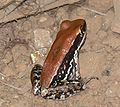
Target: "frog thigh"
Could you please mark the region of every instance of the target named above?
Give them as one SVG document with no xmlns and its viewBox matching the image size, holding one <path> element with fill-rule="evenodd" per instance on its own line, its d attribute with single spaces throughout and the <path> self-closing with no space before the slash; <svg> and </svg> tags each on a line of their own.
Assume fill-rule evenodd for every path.
<svg viewBox="0 0 120 107">
<path fill-rule="evenodd" d="M 64 84 L 62 86 L 58 86 L 54 88 L 51 88 L 47 89 L 47 94 L 42 94 L 45 96 L 42 96 L 43 98 L 48 99 L 64 100 L 68 97 L 75 95 L 75 94 L 80 92 L 83 86 L 83 82 L 79 80 L 78 81 L 74 81 L 68 82 L 65 83 L 64 81 Z"/>
</svg>

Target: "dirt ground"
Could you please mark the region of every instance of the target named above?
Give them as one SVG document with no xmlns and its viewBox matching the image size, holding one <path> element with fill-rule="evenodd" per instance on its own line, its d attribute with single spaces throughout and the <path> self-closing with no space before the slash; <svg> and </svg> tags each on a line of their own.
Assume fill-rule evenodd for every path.
<svg viewBox="0 0 120 107">
<path fill-rule="evenodd" d="M 115 32 L 115 28 L 114 23 L 119 23 L 119 19 L 115 21 L 115 8 L 112 0 L 100 0 L 101 2 L 94 0 L 82 0 L 82 2 L 73 3 L 68 5 L 63 5 L 59 7 L 33 15 L 27 15 L 27 17 L 23 17 L 16 20 L 10 19 L 12 17 L 6 18 L 7 16 L 3 18 L 0 24 L 0 107 L 120 107 L 120 32 Z M 98 76 L 99 80 L 94 80 L 87 84 L 86 89 L 79 94 L 69 98 L 63 101 L 47 100 L 40 97 L 34 96 L 31 92 L 30 74 L 31 70 L 34 65 L 31 60 L 31 54 L 37 51 L 40 51 L 40 56 L 36 62 L 37 63 L 43 64 L 43 63 L 54 40 L 58 31 L 59 31 L 59 26 L 62 21 L 68 19 L 72 20 L 82 18 L 86 20 L 87 24 L 87 33 L 88 31 L 87 39 L 83 47 L 80 52 L 80 72 L 82 77 Z M 22 12 L 29 12 L 29 8 L 28 10 L 22 7 Z M 0 19 L 2 16 L 3 6 L 0 10 Z M 21 10 L 21 6 L 25 3 L 21 3 L 17 10 Z M 28 0 L 32 2 L 35 1 L 40 1 L 38 0 Z M 17 16 L 17 13 L 14 13 L 15 17 Z M 3 7 L 5 8 L 8 6 L 6 5 Z M 14 0 L 11 0 L 12 2 L 13 4 Z M 118 12 L 117 15 L 120 15 Z M 6 12 L 8 12 L 6 8 Z M 120 29 L 116 30 L 120 31 Z M 52 1 L 56 0 L 49 0 Z"/>
</svg>

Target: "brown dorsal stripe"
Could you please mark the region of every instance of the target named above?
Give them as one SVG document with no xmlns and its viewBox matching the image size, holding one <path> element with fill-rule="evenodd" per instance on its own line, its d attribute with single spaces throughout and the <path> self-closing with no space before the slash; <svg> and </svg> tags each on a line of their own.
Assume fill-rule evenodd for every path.
<svg viewBox="0 0 120 107">
<path fill-rule="evenodd" d="M 73 43 L 77 36 L 77 32 L 78 33 L 80 28 L 82 27 L 80 26 L 83 26 L 85 22 L 83 19 L 79 19 L 72 21 L 68 21 L 67 24 L 68 22 L 68 26 L 64 24 L 65 22 L 65 20 L 62 24 L 65 26 L 63 27 L 61 27 L 61 28 L 57 35 L 56 39 L 53 44 L 47 57 L 43 66 L 43 70 L 41 76 L 41 84 L 43 88 L 48 88 L 54 76 L 56 75 L 59 68 L 64 58 L 69 51 L 69 50 L 73 44 Z"/>
</svg>

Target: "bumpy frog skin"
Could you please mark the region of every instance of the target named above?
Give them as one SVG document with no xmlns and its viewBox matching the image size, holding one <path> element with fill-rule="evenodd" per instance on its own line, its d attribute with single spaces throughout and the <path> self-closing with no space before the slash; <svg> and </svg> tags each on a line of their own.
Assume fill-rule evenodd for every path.
<svg viewBox="0 0 120 107">
<path fill-rule="evenodd" d="M 60 26 L 60 30 L 57 35 L 55 40 L 45 61 L 43 67 L 41 65 L 37 64 L 34 66 L 31 72 L 31 78 L 32 88 L 34 95 L 39 95 L 44 98 L 47 99 L 56 99 L 63 100 L 68 97 L 74 95 L 84 89 L 84 86 L 92 79 L 97 79 L 96 77 L 92 77 L 87 79 L 87 81 L 84 81 L 83 77 L 82 79 L 79 72 L 79 51 L 85 42 L 86 38 L 86 24 L 85 20 L 81 19 L 78 19 L 76 20 L 71 21 L 67 20 L 63 21 Z"/>
</svg>

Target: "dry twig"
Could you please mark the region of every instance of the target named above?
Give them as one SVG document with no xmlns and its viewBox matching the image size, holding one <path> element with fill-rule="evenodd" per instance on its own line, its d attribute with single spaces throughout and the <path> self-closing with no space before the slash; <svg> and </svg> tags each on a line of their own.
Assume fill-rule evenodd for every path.
<svg viewBox="0 0 120 107">
<path fill-rule="evenodd" d="M 71 4 L 71 1 L 69 4 L 69 1 L 68 0 L 66 1 L 62 0 L 66 3 L 61 2 L 63 1 L 61 0 L 59 2 L 59 0 L 58 1 L 45 5 L 41 8 L 39 7 L 41 9 L 38 9 L 34 12 L 30 14 L 25 15 L 15 19 L 5 22 L 0 23 L 0 27 L 2 27 L 7 24 L 13 22 L 17 22 L 17 20 L 20 20 L 26 18 L 26 19 L 32 16 L 35 16 L 42 13 L 50 11 L 54 9 L 56 9 L 67 5 Z M 7 14 L 8 15 L 19 7 L 28 0 L 23 0 L 22 2 L 17 5 L 17 7 L 15 7 L 12 11 Z M 77 1 L 78 0 L 75 0 L 73 3 Z M 82 0 L 78 1 L 80 2 Z M 58 4 L 60 5 L 55 5 Z M 83 0 L 83 1 L 84 1 L 85 0 Z"/>
<path fill-rule="evenodd" d="M 0 6 L 0 10 L 1 10 L 7 7 L 16 1 L 17 0 L 13 0 L 9 2 L 8 3 L 1 7 Z"/>
<path fill-rule="evenodd" d="M 19 7 L 25 2 L 28 0 L 24 0 L 22 1 L 11 11 L 5 16 L 7 16 L 14 11 Z"/>
<path fill-rule="evenodd" d="M 22 89 L 12 85 L 6 83 L 2 81 L 0 81 L 2 84 L 9 87 L 19 91 L 22 91 Z"/>
<path fill-rule="evenodd" d="M 1 76 L 6 77 L 3 73 L 0 73 Z"/>
<path fill-rule="evenodd" d="M 88 8 L 83 6 L 82 8 L 95 13 L 100 15 L 105 16 L 106 14 L 92 9 Z"/>
</svg>

